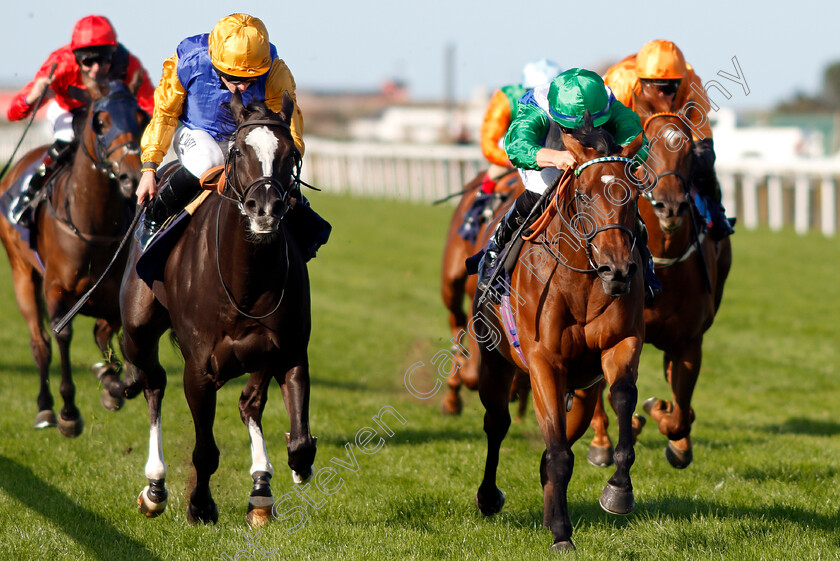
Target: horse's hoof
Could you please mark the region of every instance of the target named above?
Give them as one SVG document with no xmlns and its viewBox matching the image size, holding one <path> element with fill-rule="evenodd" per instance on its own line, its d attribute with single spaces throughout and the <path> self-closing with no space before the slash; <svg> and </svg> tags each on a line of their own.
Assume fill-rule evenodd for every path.
<svg viewBox="0 0 840 561">
<path fill-rule="evenodd" d="M 149 494 L 150 487 L 146 486 L 141 492 L 137 499 L 138 507 L 139 511 L 146 517 L 153 518 L 158 516 L 163 513 L 167 505 L 168 499 L 168 493 L 164 487 L 162 500 L 158 497 L 154 497 Z"/>
<path fill-rule="evenodd" d="M 608 483 L 601 495 L 599 501 L 600 506 L 608 513 L 619 515 L 625 515 L 631 513 L 634 509 L 635 504 L 632 490 L 629 491 L 621 489 L 613 485 Z"/>
<path fill-rule="evenodd" d="M 215 502 L 211 500 L 209 506 L 203 510 L 198 509 L 190 502 L 187 508 L 187 518 L 190 523 L 195 524 L 202 523 L 207 524 L 209 523 L 216 524 L 218 520 L 218 508 Z"/>
<path fill-rule="evenodd" d="M 587 459 L 589 463 L 596 467 L 604 468 L 614 464 L 614 448 L 611 446 L 601 447 L 590 445 L 587 455 Z"/>
<path fill-rule="evenodd" d="M 122 366 L 118 363 L 99 362 L 92 365 L 91 368 L 93 373 L 97 379 L 101 380 L 103 376 L 107 375 L 118 376 L 122 370 Z"/>
<path fill-rule="evenodd" d="M 108 389 L 103 389 L 101 395 L 101 403 L 104 408 L 109 411 L 115 412 L 122 408 L 126 400 L 122 397 L 116 397 L 112 396 Z"/>
<path fill-rule="evenodd" d="M 83 432 L 84 424 L 81 414 L 77 418 L 68 420 L 61 415 L 59 415 L 58 425 L 57 426 L 60 433 L 67 438 L 74 438 L 80 435 Z"/>
<path fill-rule="evenodd" d="M 555 542 L 550 548 L 550 550 L 558 553 L 563 553 L 572 552 L 576 550 L 574 545 L 571 540 L 566 540 L 562 541 Z"/>
<path fill-rule="evenodd" d="M 654 407 L 659 400 L 655 397 L 651 397 L 644 401 L 643 405 L 643 409 L 647 415 L 652 416 L 652 411 Z"/>
<path fill-rule="evenodd" d="M 299 485 L 307 484 L 313 479 L 314 473 L 314 465 L 312 465 L 308 474 L 306 475 L 302 475 L 292 469 L 292 478 L 295 483 Z"/>
<path fill-rule="evenodd" d="M 632 418 L 632 424 L 634 439 L 638 438 L 646 424 L 647 419 L 644 415 L 634 414 Z"/>
<path fill-rule="evenodd" d="M 57 426 L 58 422 L 54 413 L 52 410 L 41 410 L 36 416 L 34 427 L 36 429 L 41 429 L 46 428 L 53 427 Z"/>
<path fill-rule="evenodd" d="M 665 457 L 671 466 L 677 469 L 684 469 L 692 463 L 693 459 L 693 453 L 691 448 L 684 451 L 679 449 L 670 441 L 669 442 L 665 449 Z"/>
<path fill-rule="evenodd" d="M 441 404 L 441 413 L 446 416 L 454 416 L 462 414 L 463 405 L 462 400 L 458 397 L 453 398 L 449 396 L 444 398 Z"/>
<path fill-rule="evenodd" d="M 476 506 L 483 515 L 487 516 L 491 516 L 499 512 L 503 508 L 505 501 L 505 494 L 500 490 L 495 487 L 495 493 L 490 497 L 483 497 L 481 489 L 476 493 L 475 500 Z"/>
<path fill-rule="evenodd" d="M 270 522 L 272 518 L 272 509 L 274 502 L 273 497 L 251 496 L 249 500 L 248 510 L 246 514 L 246 521 L 251 528 L 259 528 L 264 526 Z"/>
<path fill-rule="evenodd" d="M 123 395 L 128 399 L 133 399 L 143 391 L 143 383 L 139 380 L 134 380 L 128 383 L 123 382 Z"/>
</svg>

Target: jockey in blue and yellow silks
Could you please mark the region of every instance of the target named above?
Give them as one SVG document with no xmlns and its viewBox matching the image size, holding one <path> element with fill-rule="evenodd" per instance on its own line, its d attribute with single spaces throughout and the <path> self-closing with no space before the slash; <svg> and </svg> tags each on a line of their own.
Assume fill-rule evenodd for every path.
<svg viewBox="0 0 840 561">
<path fill-rule="evenodd" d="M 588 111 L 595 127 L 604 127 L 620 146 L 629 146 L 638 136 L 643 138 L 637 157 L 644 160 L 647 145 L 638 115 L 615 99 L 610 89 L 595 72 L 578 68 L 572 68 L 562 73 L 549 83 L 534 89 L 521 99 L 516 117 L 508 130 L 505 140 L 505 149 L 512 164 L 519 169 L 526 191 L 518 197 L 491 237 L 479 266 L 479 288 L 484 289 L 499 254 L 517 228 L 528 216 L 542 194 L 557 176 L 575 165 L 574 157 L 564 148 L 561 135 L 584 125 L 584 115 Z M 649 303 L 662 287 L 653 271 L 653 264 L 644 242 L 639 247 L 645 264 L 646 299 Z"/>
<path fill-rule="evenodd" d="M 155 92 L 154 113 L 141 141 L 143 172 L 137 192 L 138 204 L 150 199 L 144 222 L 146 243 L 167 218 L 183 208 L 200 191 L 199 178 L 212 168 L 224 165 L 230 138 L 236 127 L 228 104 L 234 92 L 239 92 L 245 105 L 254 100 L 264 101 L 271 111 L 280 111 L 284 92 L 288 92 L 295 104 L 290 126 L 292 138 L 301 156 L 304 152 L 303 119 L 295 97 L 295 81 L 285 62 L 277 56 L 276 47 L 269 42 L 268 33 L 262 21 L 247 14 L 232 14 L 221 19 L 210 33 L 186 38 L 178 46 L 174 55 L 164 62 L 161 80 Z M 157 186 L 156 171 L 171 144 L 182 167 L 162 186 Z M 313 219 L 322 220 L 306 205 L 299 206 L 306 206 Z M 307 248 L 310 258 L 316 248 Z"/>
</svg>

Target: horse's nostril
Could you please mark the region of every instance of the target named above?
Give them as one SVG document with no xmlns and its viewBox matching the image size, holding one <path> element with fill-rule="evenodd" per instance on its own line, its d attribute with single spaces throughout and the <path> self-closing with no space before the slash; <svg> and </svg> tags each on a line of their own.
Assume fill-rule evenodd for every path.
<svg viewBox="0 0 840 561">
<path fill-rule="evenodd" d="M 257 203 L 253 199 L 249 199 L 245 201 L 245 206 L 246 210 L 250 213 L 255 213 L 257 209 Z"/>
<path fill-rule="evenodd" d="M 627 278 L 632 278 L 635 274 L 637 269 L 637 265 L 635 263 L 631 263 L 628 268 Z"/>
<path fill-rule="evenodd" d="M 285 205 L 283 202 L 278 200 L 273 203 L 271 211 L 273 216 L 280 216 L 284 213 Z"/>
<path fill-rule="evenodd" d="M 597 268 L 597 272 L 598 276 L 602 279 L 607 280 L 612 280 L 614 276 L 615 272 L 614 272 L 613 268 L 607 265 L 603 265 Z"/>
</svg>

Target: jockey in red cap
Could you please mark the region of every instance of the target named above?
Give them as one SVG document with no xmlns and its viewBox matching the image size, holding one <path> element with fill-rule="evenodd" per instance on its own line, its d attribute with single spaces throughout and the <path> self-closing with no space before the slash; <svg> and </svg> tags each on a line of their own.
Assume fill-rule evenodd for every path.
<svg viewBox="0 0 840 561">
<path fill-rule="evenodd" d="M 121 80 L 132 86 L 141 108 L 151 115 L 154 106 L 153 89 L 146 72 L 139 60 L 128 52 L 117 40 L 116 34 L 109 20 L 105 16 L 89 15 L 77 21 L 72 33 L 71 43 L 52 52 L 32 80 L 14 97 L 7 111 L 9 121 L 23 120 L 33 112 L 35 102 L 43 95 L 54 98 L 47 108 L 47 118 L 54 131 L 54 143 L 48 151 L 42 168 L 32 179 L 22 194 L 12 205 L 11 214 L 13 219 L 18 221 L 22 218 L 21 214 L 46 180 L 71 153 L 70 145 L 75 137 L 73 122 L 78 127 L 88 102 L 86 89 L 82 80 L 82 72 L 94 81 L 105 78 Z"/>
</svg>

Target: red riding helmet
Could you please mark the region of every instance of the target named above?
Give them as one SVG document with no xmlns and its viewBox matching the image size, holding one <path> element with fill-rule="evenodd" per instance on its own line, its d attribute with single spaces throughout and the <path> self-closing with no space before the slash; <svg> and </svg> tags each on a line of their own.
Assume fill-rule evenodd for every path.
<svg viewBox="0 0 840 561">
<path fill-rule="evenodd" d="M 117 46 L 117 40 L 116 34 L 109 20 L 105 16 L 91 15 L 80 19 L 76 23 L 72 33 L 71 46 L 71 50 L 76 50 L 82 48 L 101 46 Z"/>
</svg>

